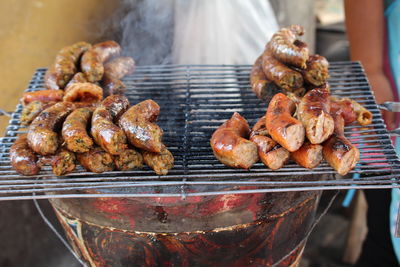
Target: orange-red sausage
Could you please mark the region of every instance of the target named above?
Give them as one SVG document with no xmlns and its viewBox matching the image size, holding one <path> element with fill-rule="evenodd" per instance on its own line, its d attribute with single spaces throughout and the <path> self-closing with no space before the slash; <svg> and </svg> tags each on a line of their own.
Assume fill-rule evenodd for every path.
<svg viewBox="0 0 400 267">
<path fill-rule="evenodd" d="M 262 56 L 258 57 L 252 68 L 250 75 L 250 80 L 251 86 L 253 91 L 259 99 L 264 100 L 270 99 L 275 94 L 281 91 L 281 88 L 280 88 L 274 83 L 268 80 L 265 75 L 263 70 L 262 63 Z"/>
<path fill-rule="evenodd" d="M 306 65 L 307 65 L 306 69 L 301 71 L 306 82 L 315 86 L 320 86 L 324 85 L 329 77 L 329 73 L 328 68 L 329 68 L 329 64 L 325 57 L 315 54 L 316 55 L 311 55 L 307 61 Z"/>
<path fill-rule="evenodd" d="M 69 86 L 65 89 L 65 93 L 63 99 L 63 101 L 72 102 L 76 102 L 93 103 L 100 102 L 103 98 L 103 89 L 97 85 L 92 83 L 86 82 L 84 83 L 75 83 Z"/>
<path fill-rule="evenodd" d="M 216 158 L 226 165 L 231 167 L 249 169 L 252 165 L 258 161 L 257 145 L 247 139 L 250 133 L 250 129 L 247 122 L 240 114 L 235 112 L 232 117 L 220 126 L 213 134 L 210 141 L 210 144 Z"/>
<path fill-rule="evenodd" d="M 343 98 L 331 97 L 331 113 L 342 116 L 344 120 L 345 125 L 349 124 L 357 120 L 360 125 L 368 125 L 372 123 L 373 116 L 371 112 L 367 110 L 367 109 L 357 102 L 351 99 L 347 98 Z"/>
<path fill-rule="evenodd" d="M 50 102 L 52 101 L 57 102 L 62 101 L 64 93 L 64 91 L 62 90 L 39 90 L 41 91 L 28 92 L 24 92 L 23 97 L 22 96 L 21 101 L 23 105 L 26 105 L 34 101 L 46 102 Z"/>
<path fill-rule="evenodd" d="M 316 144 L 312 144 L 309 142 L 305 142 L 298 150 L 291 153 L 291 156 L 296 163 L 303 167 L 310 169 L 312 169 L 318 166 L 322 160 L 323 159 L 322 150 L 323 149 L 322 145 Z"/>
<path fill-rule="evenodd" d="M 266 113 L 266 127 L 269 133 L 273 139 L 290 152 L 295 151 L 300 148 L 304 141 L 305 134 L 305 130 L 303 124 L 292 116 L 295 109 L 295 105 L 293 101 L 283 94 L 278 92 L 271 100 Z"/>
<path fill-rule="evenodd" d="M 13 168 L 19 173 L 23 175 L 35 175 L 39 173 L 40 169 L 39 165 L 37 163 L 37 157 L 29 146 L 27 140 L 26 134 L 25 134 L 18 137 L 10 149 L 10 160 Z"/>
</svg>

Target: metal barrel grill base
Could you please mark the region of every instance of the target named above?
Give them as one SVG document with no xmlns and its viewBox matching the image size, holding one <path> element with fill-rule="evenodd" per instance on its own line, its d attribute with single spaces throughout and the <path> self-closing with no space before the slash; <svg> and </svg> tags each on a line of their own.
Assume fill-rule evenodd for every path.
<svg viewBox="0 0 400 267">
<path fill-rule="evenodd" d="M 185 200 L 176 197 L 168 198 L 99 198 L 77 199 L 54 199 L 50 200 L 71 244 L 74 248 L 90 266 L 223 266 L 295 266 L 301 257 L 304 246 L 304 237 L 308 234 L 313 223 L 321 191 L 294 192 L 259 194 L 242 194 L 189 198 Z"/>
</svg>

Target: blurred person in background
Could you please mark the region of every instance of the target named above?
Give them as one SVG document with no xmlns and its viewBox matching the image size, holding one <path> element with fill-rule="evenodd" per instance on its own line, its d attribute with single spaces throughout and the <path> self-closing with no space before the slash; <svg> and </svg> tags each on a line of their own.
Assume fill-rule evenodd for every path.
<svg viewBox="0 0 400 267">
<path fill-rule="evenodd" d="M 375 95 L 377 103 L 382 103 L 388 101 L 398 101 L 400 85 L 400 0 L 344 0 L 345 7 L 346 25 L 350 48 L 351 60 L 361 61 Z M 368 233 L 363 245 L 362 251 L 356 266 L 362 267 L 375 266 L 399 266 L 400 258 L 400 239 L 394 235 L 400 196 L 398 188 L 391 190 L 364 190 L 368 205 L 367 221 Z M 388 129 L 393 129 L 399 126 L 394 112 L 383 112 L 383 116 Z M 399 151 L 398 146 L 400 142 L 396 142 L 397 153 Z"/>
</svg>

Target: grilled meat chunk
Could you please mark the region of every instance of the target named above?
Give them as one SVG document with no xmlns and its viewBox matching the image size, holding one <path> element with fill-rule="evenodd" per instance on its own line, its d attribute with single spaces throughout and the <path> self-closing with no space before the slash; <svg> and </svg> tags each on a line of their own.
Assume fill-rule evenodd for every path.
<svg viewBox="0 0 400 267">
<path fill-rule="evenodd" d="M 86 170 L 97 173 L 100 173 L 114 170 L 115 166 L 113 159 L 113 157 L 108 153 L 103 150 L 99 147 L 95 147 L 88 151 L 89 152 L 79 153 L 77 154 L 77 158 L 79 162 Z"/>
<path fill-rule="evenodd" d="M 306 65 L 307 65 L 306 69 L 301 71 L 306 82 L 315 86 L 322 86 L 326 83 L 328 78 L 329 78 L 329 72 L 328 70 L 329 64 L 325 57 L 315 54 L 317 55 L 311 55 L 307 61 Z"/>
<path fill-rule="evenodd" d="M 10 159 L 12 166 L 19 174 L 28 176 L 31 175 L 35 175 L 39 173 L 40 169 L 39 165 L 37 163 L 37 157 L 29 146 L 26 134 L 25 134 L 18 137 L 10 149 Z"/>
<path fill-rule="evenodd" d="M 94 108 L 91 108 L 80 108 L 73 111 L 66 119 L 63 124 L 62 131 L 62 136 L 66 145 L 68 149 L 74 152 L 81 153 L 89 151 L 90 148 L 92 148 L 94 143 L 92 138 L 88 135 L 88 130 Z"/>
<path fill-rule="evenodd" d="M 27 105 L 32 102 L 34 101 L 47 102 L 57 102 L 62 101 L 63 97 L 64 91 L 60 90 L 40 90 L 42 91 L 26 92 L 24 93 L 22 99 L 21 97 L 21 101 L 23 105 Z"/>
<path fill-rule="evenodd" d="M 113 156 L 114 162 L 117 170 L 129 170 L 133 169 L 140 168 L 143 166 L 143 157 L 141 153 L 136 150 L 132 148 L 128 148 L 130 149 L 126 149 L 123 151 L 118 155 Z"/>
<path fill-rule="evenodd" d="M 21 125 L 25 126 L 30 124 L 42 111 L 51 106 L 55 104 L 53 101 L 44 103 L 45 102 L 38 101 L 35 101 L 31 102 L 23 108 L 20 119 Z"/>
<path fill-rule="evenodd" d="M 95 84 L 87 82 L 83 83 L 75 83 L 69 86 L 65 89 L 65 93 L 63 99 L 63 101 L 70 102 L 76 102 L 93 103 L 100 102 L 103 98 L 103 89 Z"/>
<path fill-rule="evenodd" d="M 322 146 L 318 144 L 312 144 L 309 142 L 305 142 L 298 150 L 291 153 L 291 156 L 295 162 L 301 166 L 309 169 L 313 169 L 319 165 L 323 158 L 322 151 Z"/>
<path fill-rule="evenodd" d="M 260 56 L 256 61 L 253 66 L 250 75 L 250 80 L 251 86 L 253 91 L 259 99 L 263 100 L 267 100 L 271 98 L 275 94 L 282 91 L 276 84 L 268 80 L 265 75 L 262 66 L 262 56 Z"/>
<path fill-rule="evenodd" d="M 171 152 L 163 145 L 161 149 L 161 152 L 158 153 L 146 151 L 142 151 L 143 157 L 144 162 L 151 168 L 159 175 L 165 175 L 168 173 L 169 169 L 173 168 L 174 164 L 174 158 Z"/>
</svg>

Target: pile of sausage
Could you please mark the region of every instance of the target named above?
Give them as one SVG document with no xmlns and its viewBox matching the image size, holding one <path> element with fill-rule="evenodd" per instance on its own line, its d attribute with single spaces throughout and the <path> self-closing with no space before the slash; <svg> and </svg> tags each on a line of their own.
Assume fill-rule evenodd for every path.
<svg viewBox="0 0 400 267">
<path fill-rule="evenodd" d="M 51 165 L 55 175 L 63 175 L 74 170 L 76 161 L 89 171 L 99 173 L 115 169 L 124 170 L 139 168 L 145 163 L 160 175 L 165 175 L 173 167 L 174 159 L 171 153 L 162 142 L 163 130 L 155 123 L 160 112 L 160 106 L 152 100 L 147 100 L 130 107 L 129 101 L 123 94 L 125 86 L 120 79 L 134 71 L 135 63 L 131 57 L 119 57 L 122 48 L 113 40 L 92 45 L 85 42 L 79 42 L 60 50 L 53 65 L 47 71 L 45 77 L 46 90 L 25 93 L 21 100 L 24 107 L 21 116 L 21 125 L 29 125 L 28 133 L 19 137 L 12 146 L 10 152 L 10 157 L 13 168 L 22 175 L 37 175 L 43 165 Z M 104 95 L 110 95 L 104 99 Z"/>
<path fill-rule="evenodd" d="M 275 94 L 269 104 L 265 116 L 259 119 L 251 130 L 246 120 L 238 113 L 234 113 L 232 117 L 218 128 L 212 135 L 210 144 L 216 158 L 229 167 L 248 169 L 259 160 L 272 170 L 276 170 L 282 167 L 290 158 L 303 167 L 311 169 L 319 165 L 323 158 L 341 175 L 346 175 L 357 163 L 359 159 L 359 151 L 344 135 L 344 126 L 356 121 L 361 125 L 369 125 L 372 121 L 372 114 L 358 103 L 348 98 L 336 98 L 331 96 L 326 87 L 310 89 L 302 98 L 293 95 L 287 96 L 281 93 Z"/>
<path fill-rule="evenodd" d="M 302 97 L 306 91 L 317 87 L 319 88 L 324 87 L 329 90 L 329 86 L 327 82 L 329 75 L 328 69 L 329 65 L 328 61 L 322 56 L 318 55 L 310 55 L 307 44 L 297 39 L 297 37 L 303 35 L 304 31 L 302 27 L 298 25 L 293 25 L 287 28 L 284 28 L 274 34 L 271 39 L 267 44 L 263 53 L 256 61 L 253 66 L 250 77 L 250 81 L 253 91 L 257 97 L 263 100 L 269 100 L 275 94 L 279 92 L 290 92 Z"/>
</svg>

